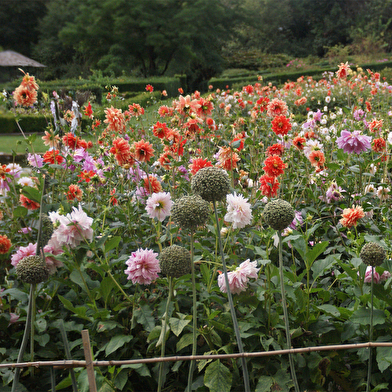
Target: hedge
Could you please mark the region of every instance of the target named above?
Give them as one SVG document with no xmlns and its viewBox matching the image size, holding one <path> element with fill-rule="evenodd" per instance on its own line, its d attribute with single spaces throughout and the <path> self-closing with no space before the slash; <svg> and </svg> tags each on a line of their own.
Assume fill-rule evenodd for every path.
<svg viewBox="0 0 392 392">
<path fill-rule="evenodd" d="M 26 114 L 18 116 L 20 126 L 25 133 L 42 132 L 46 129 L 49 121 L 52 121 L 52 119 L 39 114 L 25 115 Z M 128 106 L 133 103 L 140 104 L 142 107 L 146 107 L 153 100 L 158 102 L 161 98 L 161 92 L 155 90 L 152 94 L 147 92 L 138 94 L 131 98 L 127 99 L 116 105 L 116 106 L 124 111 L 128 110 Z M 0 113 L 0 134 L 15 133 L 21 133 L 17 125 L 15 116 L 10 113 Z M 97 110 L 95 114 L 97 118 L 103 120 L 105 117 L 102 106 L 102 110 Z M 82 118 L 82 130 L 86 128 L 90 120 L 86 118 Z M 111 106 L 109 104 L 105 106 Z"/>
<path fill-rule="evenodd" d="M 156 77 L 144 79 L 139 79 L 126 78 L 114 79 L 104 78 L 100 81 L 91 81 L 80 79 L 57 80 L 44 82 L 38 81 L 40 88 L 39 92 L 46 92 L 50 97 L 53 91 L 59 92 L 63 90 L 68 95 L 74 97 L 76 92 L 81 92 L 90 91 L 95 95 L 97 103 L 101 103 L 103 95 L 108 92 L 106 88 L 109 85 L 118 87 L 120 94 L 130 92 L 135 92 L 139 93 L 144 92 L 147 84 L 151 84 L 154 88 L 154 91 L 161 91 L 166 90 L 169 97 L 174 97 L 178 95 L 178 90 L 181 86 L 186 92 L 186 75 L 177 75 L 174 77 Z M 1 90 L 5 90 L 11 93 L 19 86 L 21 79 L 0 86 Z"/>
</svg>

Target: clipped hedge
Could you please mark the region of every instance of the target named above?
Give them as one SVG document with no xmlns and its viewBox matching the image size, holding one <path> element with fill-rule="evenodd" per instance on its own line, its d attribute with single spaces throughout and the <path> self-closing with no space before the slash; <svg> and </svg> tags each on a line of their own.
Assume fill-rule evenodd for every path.
<svg viewBox="0 0 392 392">
<path fill-rule="evenodd" d="M 28 115 L 20 115 L 18 118 L 20 126 L 25 133 L 39 132 L 43 132 L 48 125 L 48 119 L 44 116 L 35 114 L 30 116 Z M 17 124 L 15 116 L 11 114 L 0 114 L 0 134 L 15 133 L 21 133 Z"/>
</svg>

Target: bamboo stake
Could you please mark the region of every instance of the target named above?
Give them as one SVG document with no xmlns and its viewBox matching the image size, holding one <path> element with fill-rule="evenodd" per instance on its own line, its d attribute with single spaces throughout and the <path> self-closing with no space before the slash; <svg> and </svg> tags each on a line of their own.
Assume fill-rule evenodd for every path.
<svg viewBox="0 0 392 392">
<path fill-rule="evenodd" d="M 270 356 L 290 354 L 306 353 L 318 351 L 331 351 L 377 347 L 392 347 L 392 343 L 384 342 L 369 342 L 365 343 L 338 345 L 320 346 L 280 350 L 263 352 L 226 354 L 208 355 L 182 356 L 147 358 L 143 358 L 131 360 L 91 361 L 87 366 L 87 361 L 77 360 L 40 361 L 34 362 L 0 364 L 0 368 L 16 368 L 53 366 L 56 368 L 72 368 L 92 366 L 98 367 L 117 366 L 137 364 L 145 363 L 168 362 L 215 359 L 239 358 L 243 357 L 250 358 Z"/>
<path fill-rule="evenodd" d="M 97 392 L 93 363 L 93 358 L 92 358 L 89 334 L 88 330 L 82 330 L 81 335 L 82 333 L 82 337 L 85 359 L 86 357 L 85 366 L 87 369 L 88 379 L 90 392 Z"/>
</svg>

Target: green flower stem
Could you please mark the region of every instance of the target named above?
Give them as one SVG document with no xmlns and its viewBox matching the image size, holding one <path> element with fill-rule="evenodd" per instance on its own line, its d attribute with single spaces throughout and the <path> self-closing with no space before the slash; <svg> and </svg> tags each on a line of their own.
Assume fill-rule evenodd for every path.
<svg viewBox="0 0 392 392">
<path fill-rule="evenodd" d="M 220 228 L 217 210 L 216 206 L 216 202 L 214 199 L 213 203 L 216 221 L 217 227 L 217 234 L 218 238 L 224 276 L 227 289 L 227 294 L 234 328 L 238 347 L 240 353 L 244 353 L 241 337 L 235 311 L 232 297 L 228 280 L 227 269 L 226 262 L 224 257 L 222 240 L 220 232 Z M 248 371 L 245 357 L 241 357 L 242 368 L 244 381 L 245 392 L 250 392 L 250 387 Z"/>
<path fill-rule="evenodd" d="M 168 320 L 169 306 L 171 301 L 173 289 L 173 278 L 169 276 L 168 279 L 168 283 L 169 287 L 168 296 L 165 312 L 163 326 L 163 333 L 161 347 L 161 357 L 163 358 L 165 355 L 166 332 L 167 328 Z M 161 392 L 163 387 L 163 371 L 164 363 L 160 361 L 159 366 L 158 388 L 157 392 Z"/>
<path fill-rule="evenodd" d="M 31 319 L 30 338 L 30 362 L 34 362 L 34 343 L 35 329 L 34 325 L 36 317 L 36 285 L 34 284 L 33 290 L 33 294 L 31 298 L 32 305 L 31 306 Z M 30 374 L 33 378 L 34 376 L 34 369 L 32 366 L 30 369 Z"/>
<path fill-rule="evenodd" d="M 27 346 L 28 341 L 28 337 L 30 332 L 32 317 L 31 318 L 32 312 L 33 298 L 35 291 L 35 284 L 31 284 L 30 288 L 28 308 L 27 309 L 26 321 L 24 333 L 20 349 L 18 354 L 17 363 L 23 362 L 23 357 Z M 11 392 L 16 392 L 18 387 L 21 368 L 16 368 L 16 369 Z"/>
<path fill-rule="evenodd" d="M 288 349 L 291 349 L 291 337 L 290 332 L 288 315 L 285 294 L 284 283 L 283 268 L 282 245 L 282 238 L 281 231 L 278 231 L 279 243 L 279 268 L 280 280 L 282 300 L 282 304 L 284 316 L 285 323 L 286 335 Z M 289 354 L 289 359 L 290 367 L 292 378 L 296 392 L 300 392 L 296 375 L 294 362 L 292 354 Z"/>
<path fill-rule="evenodd" d="M 372 265 L 372 269 L 371 290 L 371 301 L 370 316 L 369 337 L 369 342 L 373 342 L 373 296 L 374 276 L 374 268 Z M 370 392 L 370 388 L 371 388 L 370 384 L 371 380 L 372 364 L 372 349 L 373 348 L 369 347 L 369 360 L 368 364 L 367 381 L 366 392 Z"/>
<path fill-rule="evenodd" d="M 197 349 L 197 313 L 196 290 L 195 272 L 194 261 L 194 251 L 193 247 L 194 237 L 194 233 L 191 231 L 190 235 L 191 237 L 190 245 L 191 261 L 192 286 L 193 294 L 192 292 L 193 298 L 193 319 L 192 317 L 193 325 L 193 337 L 192 352 L 192 356 L 196 355 Z M 187 392 L 191 392 L 192 390 L 193 373 L 195 368 L 195 362 L 193 359 L 190 363 L 188 378 L 188 383 Z"/>
</svg>

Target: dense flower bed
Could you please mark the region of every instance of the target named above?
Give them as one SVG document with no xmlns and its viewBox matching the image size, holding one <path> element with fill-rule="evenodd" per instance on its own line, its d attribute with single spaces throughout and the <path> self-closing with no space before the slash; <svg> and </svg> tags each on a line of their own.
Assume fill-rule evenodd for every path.
<svg viewBox="0 0 392 392">
<path fill-rule="evenodd" d="M 0 166 L 0 228 L 1 279 L 0 350 L 1 362 L 16 362 L 24 330 L 30 283 L 35 285 L 34 351 L 23 359 L 65 359 L 64 344 L 58 331 L 63 321 L 74 360 L 83 358 L 80 330 L 89 329 L 95 359 L 131 359 L 173 355 L 237 353 L 239 341 L 233 321 L 235 316 L 245 353 L 286 348 L 286 331 L 278 264 L 280 235 L 283 240 L 283 272 L 292 347 L 391 340 L 391 306 L 391 190 L 390 171 L 392 86 L 370 70 L 353 69 L 342 63 L 335 74 L 329 73 L 319 82 L 304 76 L 279 88 L 260 81 L 236 91 L 210 90 L 209 94 L 182 94 L 169 105 L 162 105 L 147 121 L 145 108 L 133 103 L 126 111 L 119 109 L 114 87 L 102 123 L 94 117 L 94 105 L 88 104 L 83 109 L 96 143 L 87 143 L 80 134 L 70 132 L 72 112 L 63 114 L 69 125 L 53 124 L 43 138 L 49 150 L 43 155 L 28 153 L 29 170 L 14 164 Z M 367 384 L 368 349 L 298 354 L 293 357 L 300 390 L 359 391 Z M 97 384 L 105 390 L 154 391 L 160 383 L 164 390 L 186 390 L 190 361 L 157 365 L 135 365 L 97 370 Z M 243 390 L 243 361 L 226 359 L 197 361 L 193 376 L 193 390 L 201 391 Z M 289 390 L 294 386 L 288 357 L 279 356 L 247 360 L 251 391 Z M 371 385 L 387 391 L 392 387 L 392 349 L 382 346 L 372 357 Z M 291 223 L 282 227 L 263 215 L 266 203 L 279 197 L 294 207 Z M 27 74 L 13 96 L 15 103 L 29 107 L 36 103 L 38 83 Z M 366 243 L 377 244 L 386 254 L 381 263 L 365 265 L 361 251 Z M 48 274 L 29 275 L 28 256 L 44 256 Z M 58 389 L 71 390 L 71 379 L 66 371 L 57 374 Z M 39 376 L 44 390 L 50 390 L 51 374 L 39 368 L 34 376 Z M 75 369 L 80 390 L 88 390 L 87 371 Z M 4 386 L 13 382 L 13 370 L 1 370 Z M 29 388 L 34 382 L 33 377 L 22 373 L 21 382 Z M 228 304 L 228 283 L 236 314 Z M 226 279 L 222 256 L 229 271 Z M 218 244 L 223 239 L 223 254 Z M 58 104 L 54 95 L 52 107 Z"/>
</svg>

